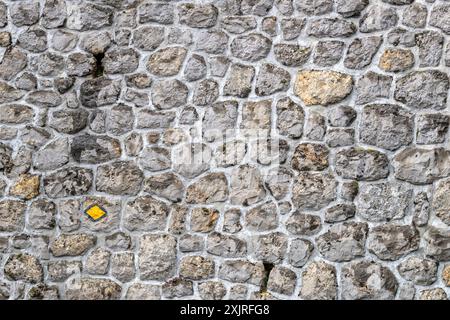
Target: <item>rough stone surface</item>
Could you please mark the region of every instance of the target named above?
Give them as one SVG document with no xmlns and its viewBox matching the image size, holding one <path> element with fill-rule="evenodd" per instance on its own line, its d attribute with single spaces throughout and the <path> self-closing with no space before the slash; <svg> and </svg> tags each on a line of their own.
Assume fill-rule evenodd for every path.
<svg viewBox="0 0 450 320">
<path fill-rule="evenodd" d="M 0 0 L 0 299 L 293 299 L 447 299 L 450 295 L 450 201 L 450 163 L 448 102 L 450 55 L 450 2 L 443 0 L 204 0 L 200 1 L 106 0 L 81 1 L 55 0 Z M 96 204 L 107 213 L 96 221 L 84 211 Z"/>
</svg>

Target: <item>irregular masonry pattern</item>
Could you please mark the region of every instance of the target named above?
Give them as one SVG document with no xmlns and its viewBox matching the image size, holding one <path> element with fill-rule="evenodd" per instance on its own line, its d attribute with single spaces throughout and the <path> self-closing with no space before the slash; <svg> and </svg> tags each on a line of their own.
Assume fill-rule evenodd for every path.
<svg viewBox="0 0 450 320">
<path fill-rule="evenodd" d="M 0 299 L 448 299 L 450 291 L 450 159 L 449 133 L 450 1 L 438 0 L 97 0 L 1 0 L 0 13 Z M 96 221 L 83 212 L 97 205 L 108 214 Z"/>
</svg>

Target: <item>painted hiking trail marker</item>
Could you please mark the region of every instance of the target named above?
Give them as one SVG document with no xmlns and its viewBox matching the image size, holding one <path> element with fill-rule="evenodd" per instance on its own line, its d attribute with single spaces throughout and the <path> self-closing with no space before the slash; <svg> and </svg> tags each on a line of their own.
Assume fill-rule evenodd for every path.
<svg viewBox="0 0 450 320">
<path fill-rule="evenodd" d="M 85 212 L 89 217 L 91 220 L 96 221 L 97 221 L 101 219 L 107 215 L 107 214 L 106 210 L 105 210 L 98 205 L 96 204 L 89 206 L 85 211 Z"/>
</svg>

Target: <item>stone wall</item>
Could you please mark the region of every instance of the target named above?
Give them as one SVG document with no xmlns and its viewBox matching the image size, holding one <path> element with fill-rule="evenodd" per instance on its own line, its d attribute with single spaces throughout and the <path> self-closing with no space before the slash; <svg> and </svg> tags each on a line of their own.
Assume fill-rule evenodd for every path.
<svg viewBox="0 0 450 320">
<path fill-rule="evenodd" d="M 0 299 L 361 299 L 447 299 L 450 291 L 450 151 L 448 147 L 450 40 L 450 1 L 437 0 L 245 0 L 185 1 L 95 0 L 91 1 L 51 0 L 1 1 L 0 6 L 0 283 Z M 84 212 L 93 206 L 107 213 L 96 221 Z"/>
</svg>

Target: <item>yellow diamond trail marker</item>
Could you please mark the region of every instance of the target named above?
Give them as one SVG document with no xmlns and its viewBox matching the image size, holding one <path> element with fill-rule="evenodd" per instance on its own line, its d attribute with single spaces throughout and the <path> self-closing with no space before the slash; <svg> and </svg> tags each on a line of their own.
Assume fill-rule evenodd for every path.
<svg viewBox="0 0 450 320">
<path fill-rule="evenodd" d="M 104 217 L 107 213 L 106 210 L 95 204 L 86 209 L 85 212 L 93 221 L 97 221 Z"/>
</svg>

